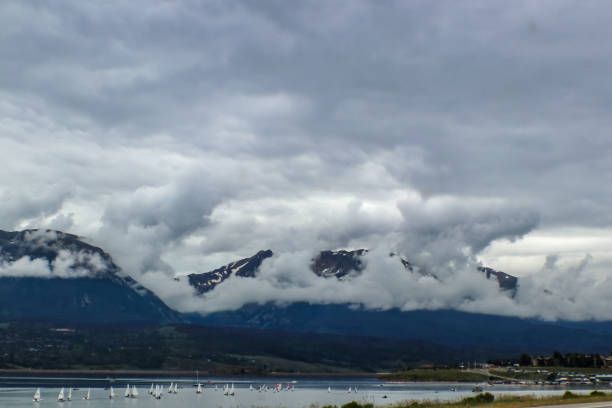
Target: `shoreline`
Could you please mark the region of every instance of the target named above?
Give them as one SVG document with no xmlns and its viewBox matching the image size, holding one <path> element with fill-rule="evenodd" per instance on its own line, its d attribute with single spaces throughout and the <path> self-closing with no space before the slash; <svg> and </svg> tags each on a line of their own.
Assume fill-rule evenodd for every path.
<svg viewBox="0 0 612 408">
<path fill-rule="evenodd" d="M 152 378 L 161 377 L 168 378 L 172 377 L 185 378 L 196 378 L 196 373 L 192 370 L 139 370 L 75 369 L 0 369 L 0 378 L 15 377 L 78 377 L 101 378 L 132 378 L 141 377 Z M 351 373 L 302 373 L 280 372 L 271 372 L 265 375 L 257 374 L 235 374 L 231 375 L 209 374 L 200 372 L 200 379 L 211 378 L 317 378 L 367 378 L 378 379 L 378 375 L 375 373 L 355 372 Z"/>
</svg>

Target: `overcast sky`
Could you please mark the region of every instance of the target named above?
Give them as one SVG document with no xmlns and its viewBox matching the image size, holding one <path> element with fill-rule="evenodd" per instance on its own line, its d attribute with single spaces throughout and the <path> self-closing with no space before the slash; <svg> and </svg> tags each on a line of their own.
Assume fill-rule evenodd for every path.
<svg viewBox="0 0 612 408">
<path fill-rule="evenodd" d="M 444 275 L 481 263 L 549 287 L 556 285 L 572 299 L 593 296 L 602 310 L 596 318 L 611 318 L 612 256 L 612 190 L 608 184 L 612 168 L 612 74 L 612 3 L 577 1 L 357 1 L 104 1 L 0 1 L 0 149 L 3 164 L 0 188 L 0 229 L 51 228 L 79 234 L 108 251 L 127 272 L 156 287 L 156 276 L 203 272 L 264 249 L 307 261 L 317 250 L 367 247 L 384 253 L 393 250 Z M 300 267 L 282 258 L 266 268 L 283 271 Z M 382 258 L 370 263 L 384 269 Z"/>
</svg>

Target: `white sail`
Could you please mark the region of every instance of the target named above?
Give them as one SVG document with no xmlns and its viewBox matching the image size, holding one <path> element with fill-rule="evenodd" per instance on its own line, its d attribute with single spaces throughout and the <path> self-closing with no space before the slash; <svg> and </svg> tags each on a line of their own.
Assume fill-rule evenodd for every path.
<svg viewBox="0 0 612 408">
<path fill-rule="evenodd" d="M 234 385 L 233 383 L 229 392 L 229 395 L 233 396 L 235 393 L 234 389 Z"/>
<path fill-rule="evenodd" d="M 126 389 L 124 393 L 124 397 L 129 397 L 130 395 L 130 386 L 131 385 L 127 384 Z"/>
<path fill-rule="evenodd" d="M 149 392 L 152 396 L 154 393 L 154 386 L 152 382 L 150 389 L 149 388 Z"/>
<path fill-rule="evenodd" d="M 89 400 L 90 398 L 90 394 L 91 392 L 89 387 L 86 395 L 86 396 L 83 397 L 84 400 Z"/>
<path fill-rule="evenodd" d="M 224 396 L 225 395 L 229 395 L 229 388 L 228 384 L 225 384 L 223 391 Z"/>
<path fill-rule="evenodd" d="M 172 381 L 169 387 L 168 392 L 169 394 L 173 393 L 173 383 Z"/>
<path fill-rule="evenodd" d="M 35 402 L 39 402 L 41 400 L 40 395 L 41 397 L 40 388 L 37 388 L 33 397 L 33 401 Z"/>
<path fill-rule="evenodd" d="M 132 388 L 130 396 L 132 398 L 137 398 L 138 396 L 138 392 L 135 385 L 133 385 Z"/>
<path fill-rule="evenodd" d="M 58 395 L 58 396 L 57 400 L 59 401 L 63 401 L 65 400 L 64 393 L 64 388 L 62 387 Z"/>
<path fill-rule="evenodd" d="M 350 386 L 349 385 L 348 392 L 349 393 L 353 392 L 352 391 Z"/>
<path fill-rule="evenodd" d="M 251 383 L 249 386 L 249 390 L 251 391 L 255 390 L 254 389 Z"/>
<path fill-rule="evenodd" d="M 72 400 L 72 387 L 69 387 L 68 392 L 67 400 L 70 401 Z"/>
<path fill-rule="evenodd" d="M 201 385 L 202 384 L 198 383 L 196 393 L 199 394 L 202 392 Z"/>
<path fill-rule="evenodd" d="M 161 398 L 161 394 L 159 385 L 156 385 L 155 387 L 154 396 L 156 399 L 160 399 Z"/>
<path fill-rule="evenodd" d="M 109 398 L 111 399 L 114 398 L 115 394 L 114 396 L 114 390 L 112 386 L 110 386 L 109 394 Z"/>
<path fill-rule="evenodd" d="M 328 393 L 331 393 L 331 386 L 328 386 Z"/>
<path fill-rule="evenodd" d="M 174 388 L 174 393 L 177 394 L 178 392 L 178 383 L 175 383 Z"/>
</svg>

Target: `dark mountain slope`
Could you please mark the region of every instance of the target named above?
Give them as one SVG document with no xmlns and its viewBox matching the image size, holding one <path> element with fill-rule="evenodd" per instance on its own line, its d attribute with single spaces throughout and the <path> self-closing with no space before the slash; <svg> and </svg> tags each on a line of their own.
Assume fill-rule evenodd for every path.
<svg viewBox="0 0 612 408">
<path fill-rule="evenodd" d="M 180 314 L 170 309 L 154 294 L 123 273 L 108 254 L 101 249 L 85 243 L 77 236 L 56 231 L 27 230 L 16 232 L 0 231 L 0 316 L 1 320 L 40 319 L 61 322 L 178 322 L 183 320 Z M 44 260 L 49 270 L 40 272 L 35 276 L 29 276 L 25 271 L 23 276 L 19 276 L 20 270 L 14 271 L 7 276 L 1 272 L 10 268 L 16 261 L 23 260 Z"/>
<path fill-rule="evenodd" d="M 291 331 L 379 337 L 401 339 L 413 339 L 476 350 L 484 350 L 513 353 L 525 351 L 533 353 L 549 353 L 553 350 L 591 352 L 597 351 L 608 352 L 612 341 L 612 333 L 581 326 L 568 327 L 558 323 L 546 323 L 538 320 L 470 313 L 452 310 L 414 311 L 403 312 L 396 309 L 385 311 L 372 311 L 359 308 L 355 309 L 347 305 L 313 305 L 305 303 L 295 303 L 284 307 L 270 303 L 265 305 L 247 305 L 236 311 L 214 313 L 197 319 L 199 323 L 207 325 L 279 329 Z M 612 326 L 612 323 L 599 323 L 600 327 Z"/>
</svg>

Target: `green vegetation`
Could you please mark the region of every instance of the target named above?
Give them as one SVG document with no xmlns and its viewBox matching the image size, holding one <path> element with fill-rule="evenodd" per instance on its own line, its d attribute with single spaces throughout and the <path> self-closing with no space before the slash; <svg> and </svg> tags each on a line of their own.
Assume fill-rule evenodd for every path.
<svg viewBox="0 0 612 408">
<path fill-rule="evenodd" d="M 468 397 L 456 402 L 426 401 L 421 402 L 413 401 L 409 401 L 393 405 L 392 408 L 459 408 L 477 406 L 496 408 L 516 408 L 566 404 L 595 402 L 612 401 L 612 394 L 608 394 L 601 392 L 597 392 L 597 394 L 585 395 L 574 394 L 569 391 L 560 396 L 537 397 L 531 396 L 503 396 L 495 397 L 489 393 L 482 393 L 473 397 Z M 359 408 L 359 406 L 355 406 L 352 408 Z"/>
<path fill-rule="evenodd" d="M 343 408 L 372 408 L 374 407 L 372 403 L 359 403 L 355 401 L 351 401 L 351 402 L 345 404 L 340 407 Z M 339 408 L 335 405 L 326 405 L 321 408 Z"/>
<path fill-rule="evenodd" d="M 484 392 L 486 393 L 480 393 L 473 397 L 469 397 L 463 398 L 460 402 L 465 405 L 479 405 L 493 402 L 495 398 L 494 395 L 488 392 Z"/>
<path fill-rule="evenodd" d="M 304 333 L 292 333 L 283 331 L 175 325 L 164 326 L 121 324 L 67 326 L 30 322 L 5 324 L 0 331 L 0 369 L 87 370 L 180 370 L 212 375 L 273 375 L 277 373 L 371 373 L 391 369 L 402 369 L 422 360 L 422 354 L 432 354 L 431 350 L 416 347 L 414 341 Z M 440 358 L 449 358 L 446 354 L 440 354 Z"/>
<path fill-rule="evenodd" d="M 548 380 L 551 375 L 551 372 L 541 372 L 541 370 L 529 369 L 525 370 L 511 371 L 499 368 L 501 369 L 494 369 L 490 370 L 490 374 L 494 376 L 504 377 L 519 380 L 544 381 Z"/>
<path fill-rule="evenodd" d="M 574 399 L 579 397 L 579 395 L 571 392 L 571 391 L 567 390 L 569 391 L 565 391 L 561 398 L 565 400 L 568 399 Z"/>
<path fill-rule="evenodd" d="M 488 380 L 488 376 L 484 374 L 458 369 L 435 369 L 415 369 L 382 375 L 378 378 L 389 381 L 439 381 L 462 382 L 480 382 Z"/>
</svg>

